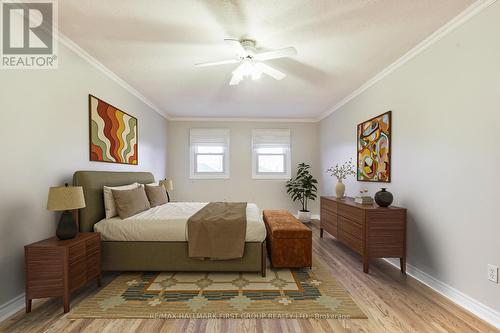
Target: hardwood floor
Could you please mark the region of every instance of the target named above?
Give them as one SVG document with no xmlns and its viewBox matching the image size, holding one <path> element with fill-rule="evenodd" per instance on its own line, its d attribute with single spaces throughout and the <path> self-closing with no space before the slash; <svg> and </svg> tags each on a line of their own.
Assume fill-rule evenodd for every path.
<svg viewBox="0 0 500 333">
<path fill-rule="evenodd" d="M 500 332 L 497 330 L 412 278 L 401 274 L 398 270 L 382 260 L 373 261 L 369 275 L 363 273 L 360 257 L 325 233 L 324 239 L 319 239 L 319 228 L 313 224 L 313 255 L 330 268 L 333 275 L 351 294 L 353 298 L 365 313 L 369 319 L 349 320 L 172 320 L 150 319 L 97 319 L 69 320 L 62 312 L 62 301 L 54 299 L 34 303 L 32 313 L 26 314 L 21 311 L 0 324 L 0 332 L 341 332 L 469 332 Z M 83 299 L 97 292 L 96 286 L 90 286 L 74 295 L 72 302 L 72 309 Z M 108 274 L 104 276 L 104 284 L 112 280 L 116 275 Z"/>
</svg>

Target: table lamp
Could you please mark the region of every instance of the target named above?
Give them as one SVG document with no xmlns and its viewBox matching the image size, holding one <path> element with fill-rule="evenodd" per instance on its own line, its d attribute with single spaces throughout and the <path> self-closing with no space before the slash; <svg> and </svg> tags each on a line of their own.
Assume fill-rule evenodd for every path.
<svg viewBox="0 0 500 333">
<path fill-rule="evenodd" d="M 164 187 L 166 191 L 168 202 L 170 202 L 170 199 L 168 191 L 172 191 L 173 189 L 173 183 L 171 179 L 163 179 L 165 180 L 160 180 L 159 185 Z"/>
<path fill-rule="evenodd" d="M 66 183 L 64 187 L 50 187 L 49 190 L 47 205 L 47 210 L 54 211 L 62 211 L 62 213 L 57 228 L 56 233 L 57 237 L 61 240 L 71 239 L 75 237 L 78 231 L 73 215 L 70 211 L 71 210 L 82 208 L 86 207 L 84 198 L 83 189 L 81 186 L 70 186 Z"/>
</svg>

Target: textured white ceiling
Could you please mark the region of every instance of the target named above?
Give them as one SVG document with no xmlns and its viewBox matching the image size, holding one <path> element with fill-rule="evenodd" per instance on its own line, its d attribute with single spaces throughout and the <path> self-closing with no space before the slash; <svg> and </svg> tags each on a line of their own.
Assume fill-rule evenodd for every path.
<svg viewBox="0 0 500 333">
<path fill-rule="evenodd" d="M 171 116 L 178 117 L 234 117 L 315 118 L 330 108 L 469 6 L 473 0 L 270 0 L 215 0 L 205 1 L 183 0 L 174 1 L 156 0 L 141 1 L 133 0 L 65 0 L 59 2 L 60 19 L 59 26 L 62 32 Z M 243 38 L 256 39 L 258 48 L 264 50 L 293 46 L 298 50 L 298 55 L 292 59 L 278 59 L 267 62 L 288 75 L 283 81 L 276 81 L 264 75 L 260 81 L 245 81 L 236 87 L 228 85 L 234 65 L 199 68 L 194 67 L 194 63 L 232 58 L 234 54 L 233 49 L 222 42 L 224 38 Z"/>
</svg>

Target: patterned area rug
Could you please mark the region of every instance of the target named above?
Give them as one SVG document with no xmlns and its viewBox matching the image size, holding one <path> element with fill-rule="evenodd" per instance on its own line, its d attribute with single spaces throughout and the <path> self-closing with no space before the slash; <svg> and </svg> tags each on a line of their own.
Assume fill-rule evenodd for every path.
<svg viewBox="0 0 500 333">
<path fill-rule="evenodd" d="M 182 272 L 161 272 L 123 273 L 94 296 L 85 300 L 69 313 L 68 318 L 72 319 L 89 318 L 150 318 L 154 319 L 221 318 L 233 319 L 238 318 L 292 318 L 297 319 L 314 318 L 321 319 L 336 318 L 340 319 L 359 318 L 367 318 L 355 303 L 347 292 L 336 280 L 331 277 L 331 273 L 316 261 L 312 269 L 267 269 L 266 277 L 261 277 L 260 273 Z"/>
</svg>

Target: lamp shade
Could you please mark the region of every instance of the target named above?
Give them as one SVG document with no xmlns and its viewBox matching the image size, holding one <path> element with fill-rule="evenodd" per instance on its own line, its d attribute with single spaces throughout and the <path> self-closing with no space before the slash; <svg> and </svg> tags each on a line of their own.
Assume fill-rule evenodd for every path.
<svg viewBox="0 0 500 333">
<path fill-rule="evenodd" d="M 167 191 L 172 191 L 173 189 L 173 183 L 171 179 L 163 179 L 165 180 L 160 180 L 159 184 L 164 187 Z"/>
<path fill-rule="evenodd" d="M 49 190 L 47 205 L 47 210 L 56 211 L 62 211 L 83 208 L 86 206 L 84 198 L 83 189 L 81 186 L 65 186 L 61 187 L 50 187 Z"/>
</svg>

